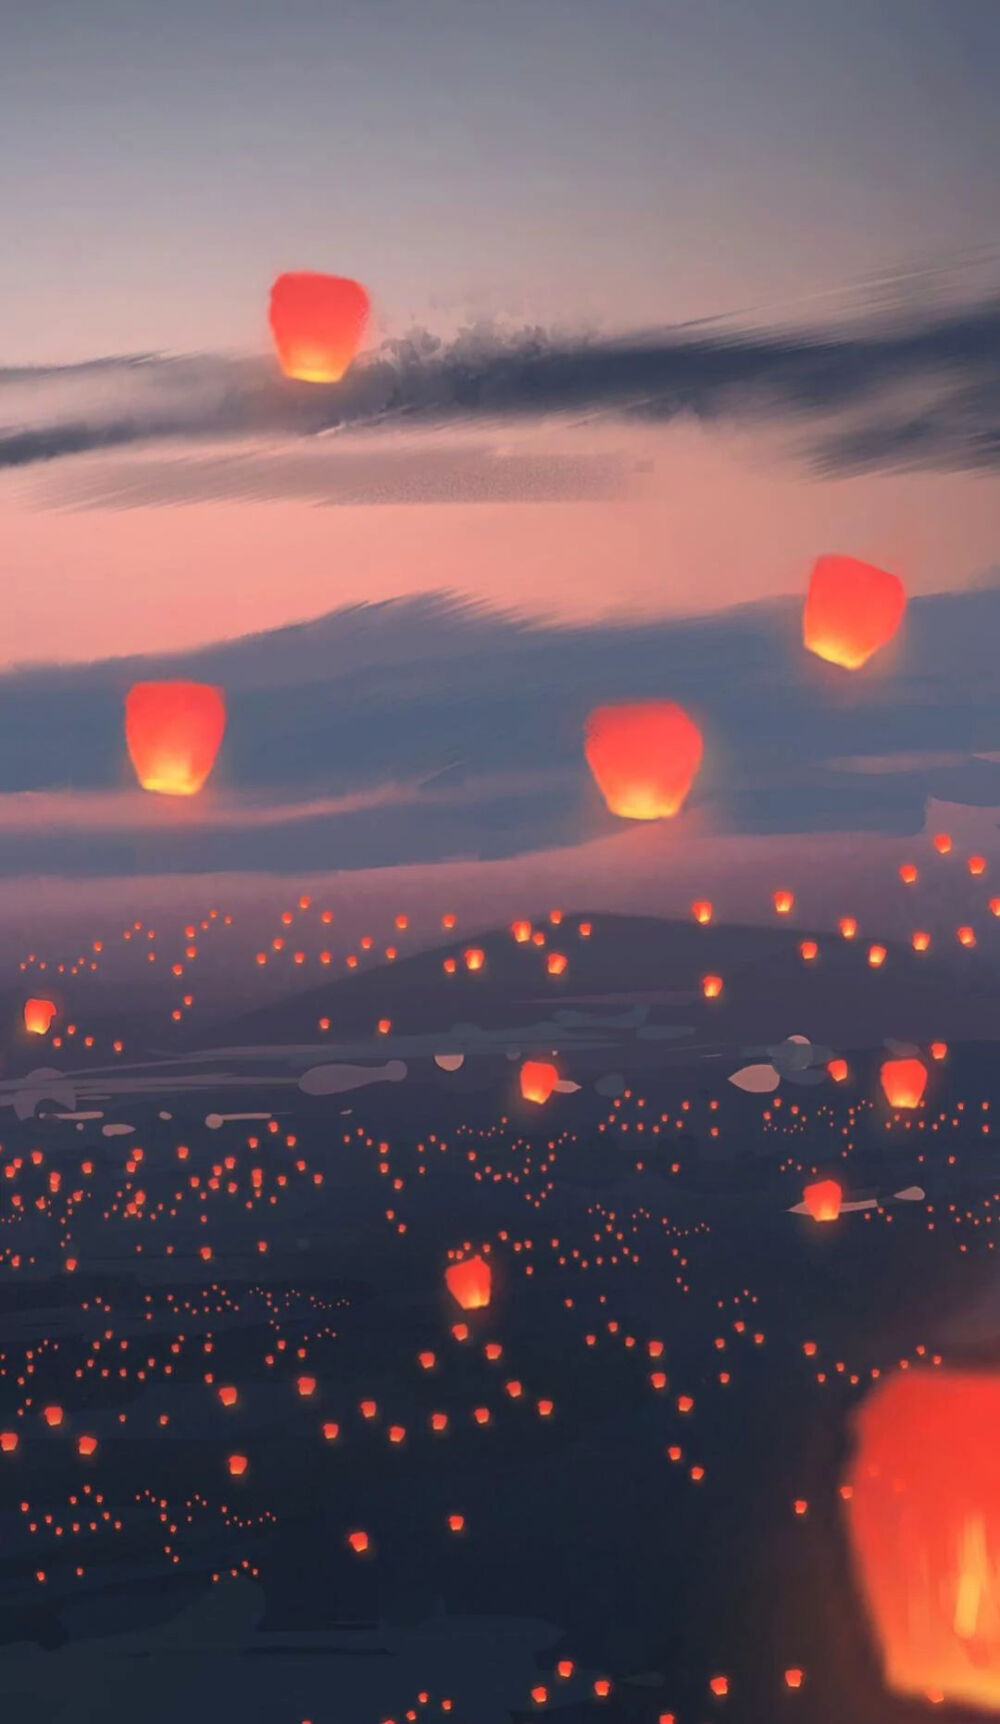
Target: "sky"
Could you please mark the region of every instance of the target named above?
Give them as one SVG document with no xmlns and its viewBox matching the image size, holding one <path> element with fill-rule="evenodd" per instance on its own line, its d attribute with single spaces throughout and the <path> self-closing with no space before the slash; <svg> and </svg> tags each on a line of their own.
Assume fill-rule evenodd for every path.
<svg viewBox="0 0 1000 1724">
<path fill-rule="evenodd" d="M 972 607 L 950 612 L 959 661 L 978 628 L 975 592 L 995 587 L 999 563 L 1000 135 L 994 122 L 1000 15 L 994 0 L 658 0 L 288 0 L 251 6 L 231 0 L 42 0 L 5 21 L 0 96 L 6 244 L 0 252 L 0 666 L 16 712 L 22 666 L 58 664 L 37 746 L 0 749 L 10 876 L 49 817 L 40 795 L 113 793 L 118 759 L 93 769 L 89 750 L 120 677 L 102 671 L 60 771 L 39 764 L 73 695 L 72 666 L 137 655 L 185 654 L 358 606 L 434 594 L 553 627 L 554 655 L 583 628 L 592 650 L 602 628 L 684 619 L 803 592 L 814 556 L 841 550 L 900 572 L 912 597 L 972 591 Z M 375 314 L 365 353 L 337 391 L 290 390 L 277 373 L 266 326 L 267 288 L 282 269 L 349 273 L 368 285 Z M 411 860 L 447 851 L 449 814 L 428 851 L 423 813 L 371 815 L 368 799 L 408 780 L 391 742 L 420 724 L 408 711 L 364 779 L 313 762 L 302 796 L 320 820 L 340 820 L 338 796 L 356 797 L 378 840 L 364 864 Z M 983 747 L 978 689 L 947 710 L 956 780 Z M 135 811 L 89 802 L 96 857 L 111 870 Z M 476 736 L 512 723 L 539 673 L 512 666 L 502 706 L 476 708 Z M 269 867 L 300 813 L 254 814 L 248 851 Z M 955 795 L 954 785 L 907 780 L 884 820 L 912 830 L 925 794 Z M 759 717 L 753 676 L 733 680 L 749 738 Z M 508 813 L 515 835 L 556 842 L 544 819 Z M 843 820 L 869 819 L 870 791 L 856 782 Z M 293 777 L 310 746 L 308 725 L 287 737 Z M 607 652 L 629 693 L 628 649 L 619 635 Z M 281 697 L 294 707 L 297 670 L 282 655 Z M 208 832 L 193 862 L 238 843 Z M 262 793 L 253 771 L 229 785 L 240 795 Z M 907 684 L 895 710 L 920 718 Z M 664 628 L 666 661 L 686 637 Z M 445 725 L 430 767 L 447 765 Z M 246 809 L 218 817 L 232 833 Z"/>
</svg>

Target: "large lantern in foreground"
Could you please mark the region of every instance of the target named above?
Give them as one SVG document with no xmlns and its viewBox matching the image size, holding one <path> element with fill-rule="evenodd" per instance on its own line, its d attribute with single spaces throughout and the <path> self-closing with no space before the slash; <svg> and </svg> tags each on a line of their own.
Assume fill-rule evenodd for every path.
<svg viewBox="0 0 1000 1724">
<path fill-rule="evenodd" d="M 198 794 L 212 770 L 225 728 L 226 714 L 223 691 L 209 685 L 179 681 L 136 683 L 126 697 L 125 729 L 128 752 L 142 788 L 167 795 L 184 796 Z"/>
<path fill-rule="evenodd" d="M 855 1416 L 856 1447 L 844 1509 L 857 1577 L 881 1656 L 885 1680 L 896 1693 L 940 1699 L 993 1712 L 1000 1711 L 1000 1407 L 1000 1375 L 983 1371 L 915 1370 L 890 1377 L 871 1394 Z"/>
<path fill-rule="evenodd" d="M 652 820 L 673 816 L 681 809 L 701 764 L 703 745 L 700 731 L 684 710 L 673 702 L 656 700 L 599 707 L 590 713 L 585 726 L 585 754 L 589 768 L 611 812 L 625 819 Z"/>
<path fill-rule="evenodd" d="M 463 1310 L 474 1310 L 486 1308 L 490 1304 L 492 1279 L 490 1265 L 483 1256 L 477 1255 L 462 1260 L 449 1266 L 445 1274 L 445 1281 L 449 1292 Z"/>
<path fill-rule="evenodd" d="M 271 288 L 269 319 L 281 368 L 287 377 L 313 383 L 336 383 L 346 374 L 361 344 L 369 316 L 370 302 L 364 287 L 352 279 L 308 272 L 281 274 Z"/>
<path fill-rule="evenodd" d="M 33 997 L 26 1000 L 23 1013 L 25 1029 L 31 1034 L 46 1035 L 57 1010 L 55 1003 L 48 999 Z"/>
<path fill-rule="evenodd" d="M 894 574 L 847 556 L 821 556 L 813 568 L 803 616 L 803 640 L 807 649 L 824 659 L 848 669 L 859 669 L 872 655 L 891 640 L 900 626 L 906 607 L 906 594 L 902 582 Z"/>
<path fill-rule="evenodd" d="M 918 1106 L 923 1096 L 927 1081 L 927 1068 L 918 1057 L 905 1057 L 883 1061 L 880 1072 L 880 1082 L 886 1098 L 892 1107 L 899 1109 L 912 1109 Z"/>
</svg>

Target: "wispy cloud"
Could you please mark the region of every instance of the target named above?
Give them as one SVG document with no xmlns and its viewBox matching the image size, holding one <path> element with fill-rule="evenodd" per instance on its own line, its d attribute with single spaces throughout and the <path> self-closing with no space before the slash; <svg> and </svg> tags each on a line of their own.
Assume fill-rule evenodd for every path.
<svg viewBox="0 0 1000 1724">
<path fill-rule="evenodd" d="M 850 469 L 928 465 L 973 468 L 993 465 L 1000 454 L 1000 302 L 863 327 L 791 332 L 685 330 L 623 340 L 567 340 L 540 330 L 504 338 L 472 331 L 446 346 L 425 333 L 388 343 L 331 389 L 287 382 L 277 375 L 272 361 L 200 356 L 109 361 L 75 369 L 0 374 L 0 467 L 13 467 L 152 441 L 316 434 L 341 427 L 465 423 L 479 420 L 601 414 L 665 420 L 687 414 L 706 420 L 801 420 L 819 462 Z"/>
</svg>

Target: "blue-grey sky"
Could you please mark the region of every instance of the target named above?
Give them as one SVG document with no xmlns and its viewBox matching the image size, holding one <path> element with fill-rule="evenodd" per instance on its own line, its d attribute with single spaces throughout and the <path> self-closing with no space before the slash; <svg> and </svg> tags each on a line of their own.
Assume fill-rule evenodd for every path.
<svg viewBox="0 0 1000 1724">
<path fill-rule="evenodd" d="M 624 328 L 778 306 L 924 261 L 948 264 L 994 238 L 1000 206 L 995 92 L 1000 66 L 1000 6 L 989 0 L 569 0 L 41 0 L 5 13 L 0 71 L 0 125 L 5 243 L 0 254 L 0 363 L 63 361 L 117 350 L 251 347 L 263 343 L 265 290 L 280 268 L 313 267 L 357 275 L 371 287 L 382 330 L 495 316 Z"/>
</svg>

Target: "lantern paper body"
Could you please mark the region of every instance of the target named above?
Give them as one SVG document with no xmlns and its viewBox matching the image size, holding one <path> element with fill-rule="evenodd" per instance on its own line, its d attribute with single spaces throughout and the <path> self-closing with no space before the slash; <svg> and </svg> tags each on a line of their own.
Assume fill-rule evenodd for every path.
<svg viewBox="0 0 1000 1724">
<path fill-rule="evenodd" d="M 269 319 L 281 367 L 286 377 L 313 383 L 336 383 L 346 374 L 361 344 L 369 315 L 369 298 L 364 288 L 354 280 L 315 273 L 301 272 L 280 275 L 271 289 Z"/>
<path fill-rule="evenodd" d="M 220 689 L 192 682 L 152 682 L 133 685 L 126 699 L 126 741 L 132 763 L 142 788 L 165 795 L 189 796 L 198 794 L 211 772 L 224 733 L 226 718 L 224 698 Z"/>
<path fill-rule="evenodd" d="M 906 607 L 906 591 L 898 577 L 877 567 L 846 556 L 822 556 L 814 564 L 803 616 L 803 640 L 807 649 L 824 659 L 848 669 L 858 669 L 894 637 L 901 623 Z"/>
<path fill-rule="evenodd" d="M 31 1034 L 44 1035 L 48 1032 L 53 1018 L 56 1014 L 56 1006 L 52 1001 L 34 997 L 27 1000 L 24 1007 L 24 1022 L 26 1030 Z"/>
<path fill-rule="evenodd" d="M 805 1187 L 803 1194 L 803 1200 L 812 1219 L 817 1222 L 827 1223 L 836 1221 L 840 1216 L 842 1201 L 842 1189 L 837 1181 L 831 1179 L 813 1183 Z"/>
<path fill-rule="evenodd" d="M 922 1061 L 916 1058 L 904 1058 L 885 1061 L 881 1068 L 880 1076 L 882 1087 L 887 1099 L 892 1107 L 909 1109 L 917 1107 L 923 1095 L 927 1080 L 927 1071 Z"/>
<path fill-rule="evenodd" d="M 856 1450 L 849 1475 L 853 1495 L 844 1508 L 859 1588 L 879 1647 L 886 1682 L 895 1692 L 922 1697 L 935 1690 L 948 1702 L 1000 1712 L 1000 1390 L 1000 1375 L 935 1369 L 894 1375 L 870 1396 L 855 1417 Z"/>
<path fill-rule="evenodd" d="M 491 1294 L 491 1269 L 485 1259 L 478 1255 L 450 1265 L 445 1274 L 446 1284 L 449 1292 L 463 1310 L 483 1309 L 489 1305 Z"/>
<path fill-rule="evenodd" d="M 524 1099 L 541 1105 L 549 1100 L 559 1079 L 556 1066 L 550 1062 L 532 1061 L 525 1061 L 521 1069 L 520 1078 L 521 1095 Z"/>
<path fill-rule="evenodd" d="M 585 754 L 589 768 L 611 812 L 625 819 L 652 820 L 675 816 L 686 799 L 701 762 L 703 747 L 700 731 L 680 706 L 664 700 L 599 707 L 588 716 L 585 729 Z"/>
</svg>

